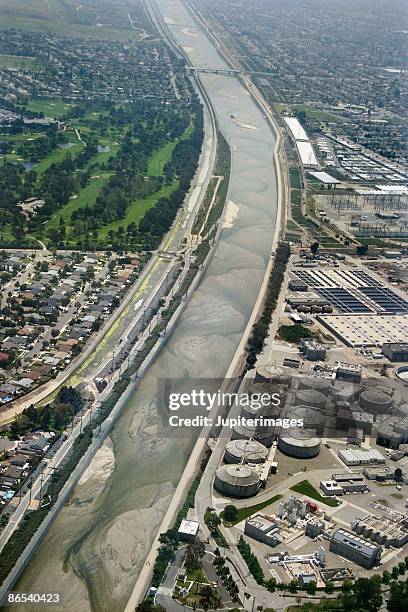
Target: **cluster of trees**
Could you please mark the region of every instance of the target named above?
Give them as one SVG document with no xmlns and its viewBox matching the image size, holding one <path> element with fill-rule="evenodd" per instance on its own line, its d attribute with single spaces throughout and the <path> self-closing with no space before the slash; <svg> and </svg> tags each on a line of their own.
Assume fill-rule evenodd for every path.
<svg viewBox="0 0 408 612">
<path fill-rule="evenodd" d="M 258 354 L 262 351 L 265 340 L 267 336 L 271 318 L 276 306 L 290 253 L 290 247 L 286 242 L 281 242 L 277 249 L 273 266 L 268 282 L 264 308 L 262 314 L 257 322 L 253 325 L 251 336 L 248 342 L 247 349 L 246 370 L 253 368 Z"/>
<path fill-rule="evenodd" d="M 25 434 L 36 430 L 53 431 L 61 432 L 69 423 L 72 419 L 83 407 L 83 401 L 79 392 L 74 387 L 62 387 L 58 393 L 54 401 L 43 406 L 36 407 L 32 405 L 25 409 L 11 424 L 10 429 L 12 439 L 16 439 Z"/>
<path fill-rule="evenodd" d="M 217 573 L 220 577 L 234 602 L 238 602 L 238 597 L 239 591 L 238 587 L 236 583 L 232 577 L 228 566 L 226 565 L 225 558 L 221 556 L 220 552 L 217 547 L 214 552 L 215 555 L 213 561 L 213 565 L 215 566 Z"/>
<path fill-rule="evenodd" d="M 316 335 L 304 326 L 300 324 L 294 324 L 292 325 L 283 325 L 279 327 L 278 332 L 281 338 L 285 341 L 291 343 L 298 344 L 302 338 L 311 338 Z"/>
<path fill-rule="evenodd" d="M 122 173 L 113 175 L 107 180 L 96 200 L 95 205 L 76 209 L 71 216 L 71 222 L 76 231 L 80 229 L 87 231 L 94 231 L 103 226 L 117 220 L 123 219 L 130 204 L 137 198 L 144 198 L 158 191 L 162 186 L 163 181 L 162 177 L 145 177 L 139 174 L 133 176 Z M 81 229 L 78 222 L 82 222 Z M 86 227 L 82 226 L 85 222 Z"/>
<path fill-rule="evenodd" d="M 252 552 L 250 545 L 244 540 L 243 536 L 240 537 L 238 544 L 238 549 L 248 568 L 251 573 L 258 584 L 264 584 L 265 580 L 263 571 L 256 556 Z"/>
</svg>

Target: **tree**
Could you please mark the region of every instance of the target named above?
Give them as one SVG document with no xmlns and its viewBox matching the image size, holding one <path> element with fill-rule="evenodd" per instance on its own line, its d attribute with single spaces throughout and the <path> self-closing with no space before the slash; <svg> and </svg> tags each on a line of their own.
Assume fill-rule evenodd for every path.
<svg viewBox="0 0 408 612">
<path fill-rule="evenodd" d="M 397 582 L 392 582 L 390 589 L 388 602 L 387 603 L 387 610 L 390 612 L 402 612 L 407 610 L 408 590 L 408 581 L 399 581 Z"/>
<path fill-rule="evenodd" d="M 314 595 L 316 592 L 316 583 L 313 581 L 306 585 L 306 592 L 311 595 Z"/>
<path fill-rule="evenodd" d="M 386 570 L 384 570 L 382 574 L 382 583 L 386 585 L 388 585 L 391 581 L 391 573 Z"/>
<path fill-rule="evenodd" d="M 327 582 L 325 587 L 325 591 L 328 595 L 329 594 L 333 593 L 334 589 L 334 586 L 332 582 Z"/>
<path fill-rule="evenodd" d="M 313 255 L 316 255 L 318 251 L 320 245 L 318 241 L 315 241 L 315 242 L 311 244 L 310 249 Z"/>
<path fill-rule="evenodd" d="M 201 566 L 200 559 L 204 556 L 205 552 L 205 547 L 204 543 L 198 540 L 196 540 L 189 544 L 186 551 L 185 560 L 185 565 L 188 570 L 193 570 L 197 569 Z"/>
<path fill-rule="evenodd" d="M 356 248 L 356 253 L 358 256 L 362 256 L 367 254 L 368 250 L 368 245 L 366 244 L 362 244 L 364 245 L 358 245 Z"/>
<path fill-rule="evenodd" d="M 235 505 L 229 504 L 224 509 L 224 519 L 228 522 L 233 522 L 237 520 L 238 516 L 238 511 Z"/>
</svg>

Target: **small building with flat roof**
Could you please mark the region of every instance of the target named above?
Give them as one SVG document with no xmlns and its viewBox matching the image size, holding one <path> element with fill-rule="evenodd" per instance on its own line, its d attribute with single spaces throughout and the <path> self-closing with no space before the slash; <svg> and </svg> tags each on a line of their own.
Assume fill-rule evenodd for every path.
<svg viewBox="0 0 408 612">
<path fill-rule="evenodd" d="M 199 529 L 199 522 L 193 520 L 183 519 L 178 530 L 178 536 L 181 541 L 190 542 L 195 540 L 197 536 Z"/>
</svg>

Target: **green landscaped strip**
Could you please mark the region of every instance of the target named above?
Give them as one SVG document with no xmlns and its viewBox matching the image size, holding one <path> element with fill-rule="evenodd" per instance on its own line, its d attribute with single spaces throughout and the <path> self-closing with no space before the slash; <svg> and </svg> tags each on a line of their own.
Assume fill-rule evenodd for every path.
<svg viewBox="0 0 408 612">
<path fill-rule="evenodd" d="M 95 202 L 98 195 L 111 174 L 112 173 L 101 173 L 92 178 L 87 186 L 80 190 L 78 197 L 73 199 L 61 209 L 55 212 L 51 218 L 47 222 L 44 227 L 45 231 L 59 226 L 60 218 L 61 216 L 64 220 L 67 226 L 70 224 L 71 216 L 73 212 L 88 205 L 92 206 Z"/>
<path fill-rule="evenodd" d="M 308 480 L 304 480 L 290 488 L 293 491 L 302 494 L 314 499 L 319 502 L 324 504 L 328 506 L 335 507 L 339 506 L 341 502 L 338 501 L 338 500 L 327 497 L 322 497 L 319 493 L 311 484 Z"/>
<path fill-rule="evenodd" d="M 165 165 L 169 160 L 178 141 L 168 142 L 153 155 L 149 163 L 148 168 L 148 176 L 161 176 Z"/>
<path fill-rule="evenodd" d="M 238 523 L 247 518 L 253 514 L 261 510 L 282 498 L 282 495 L 278 494 L 273 497 L 263 502 L 250 506 L 243 508 L 239 508 L 237 513 L 237 517 L 236 521 L 227 524 L 233 526 Z"/>
<path fill-rule="evenodd" d="M 178 182 L 176 179 L 172 184 L 167 186 L 145 198 L 136 199 L 128 208 L 126 211 L 126 216 L 122 219 L 113 222 L 100 229 L 99 236 L 101 239 L 106 238 L 110 230 L 117 231 L 119 227 L 126 228 L 131 223 L 138 224 L 142 217 L 144 216 L 145 212 L 154 206 L 159 198 L 163 197 L 167 197 L 177 188 Z"/>
</svg>

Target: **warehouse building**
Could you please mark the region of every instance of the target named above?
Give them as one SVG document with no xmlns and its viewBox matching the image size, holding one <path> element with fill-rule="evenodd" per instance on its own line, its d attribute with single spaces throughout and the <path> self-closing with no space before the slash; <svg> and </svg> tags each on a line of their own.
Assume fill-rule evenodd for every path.
<svg viewBox="0 0 408 612">
<path fill-rule="evenodd" d="M 267 516 L 259 514 L 257 514 L 246 519 L 245 523 L 244 534 L 258 541 L 266 544 L 270 546 L 275 546 L 281 542 L 281 539 L 279 533 L 279 526 L 275 521 Z"/>
<path fill-rule="evenodd" d="M 339 458 L 348 466 L 367 465 L 376 465 L 385 464 L 385 459 L 381 453 L 376 449 L 369 449 L 365 450 L 361 449 L 356 450 L 352 449 L 348 449 L 344 450 L 339 450 L 338 453 Z"/>
<path fill-rule="evenodd" d="M 375 566 L 379 564 L 382 550 L 380 546 L 375 544 L 341 528 L 334 533 L 330 541 L 329 550 L 367 569 L 371 569 Z"/>
<path fill-rule="evenodd" d="M 353 348 L 376 346 L 382 346 L 389 343 L 400 344 L 405 343 L 406 339 L 406 330 L 408 327 L 408 314 L 353 314 L 325 315 L 317 315 L 317 320 L 346 345 Z"/>
</svg>

